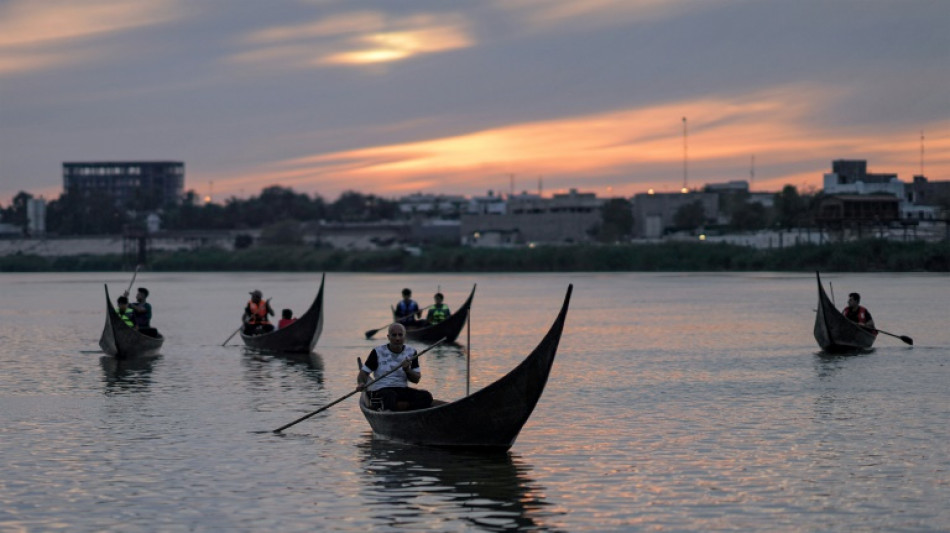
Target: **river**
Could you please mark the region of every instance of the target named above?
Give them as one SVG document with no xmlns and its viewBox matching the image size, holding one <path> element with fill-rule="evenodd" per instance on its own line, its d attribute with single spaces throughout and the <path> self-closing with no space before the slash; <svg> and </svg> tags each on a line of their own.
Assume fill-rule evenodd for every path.
<svg viewBox="0 0 950 533">
<path fill-rule="evenodd" d="M 822 356 L 812 334 L 817 292 L 814 275 L 774 273 L 710 274 L 641 273 L 619 274 L 404 275 L 326 274 L 325 330 L 311 356 L 285 357 L 247 352 L 238 337 L 220 346 L 236 327 L 249 291 L 260 288 L 275 308 L 303 312 L 317 291 L 321 274 L 192 274 L 139 272 L 135 285 L 150 289 L 155 324 L 167 337 L 160 357 L 122 365 L 96 351 L 104 319 L 104 283 L 115 297 L 130 284 L 130 273 L 1 274 L 3 292 L 11 304 L 0 311 L 0 531 L 572 531 L 947 531 L 950 512 L 950 276 L 931 274 L 822 274 L 841 308 L 848 292 L 860 291 L 879 328 L 915 339 L 913 347 L 882 334 L 869 354 L 838 357 Z M 508 454 L 483 456 L 393 444 L 373 437 L 353 397 L 277 435 L 270 431 L 353 391 L 357 361 L 385 338 L 365 339 L 364 331 L 385 326 L 402 287 L 410 287 L 422 306 L 440 289 L 450 307 L 458 306 L 476 283 L 468 347 L 464 331 L 457 345 L 437 348 L 422 357 L 422 386 L 441 399 L 455 399 L 495 381 L 529 353 L 553 321 L 569 283 L 575 290 L 558 354 L 545 393 Z"/>
</svg>

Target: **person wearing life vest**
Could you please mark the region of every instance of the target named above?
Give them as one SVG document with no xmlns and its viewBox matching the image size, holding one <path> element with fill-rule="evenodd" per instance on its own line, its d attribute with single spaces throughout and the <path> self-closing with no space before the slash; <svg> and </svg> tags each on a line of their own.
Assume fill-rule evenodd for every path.
<svg viewBox="0 0 950 533">
<path fill-rule="evenodd" d="M 424 320 L 419 320 L 423 314 L 417 303 L 412 298 L 412 291 L 406 287 L 402 291 L 402 299 L 395 306 L 393 311 L 395 322 L 399 323 L 407 327 L 418 327 L 426 325 Z"/>
<path fill-rule="evenodd" d="M 426 319 L 427 323 L 431 325 L 437 324 L 447 319 L 451 313 L 449 307 L 443 303 L 444 296 L 441 292 L 434 294 L 434 299 L 435 303 L 429 308 Z"/>
<path fill-rule="evenodd" d="M 254 290 L 250 292 L 251 298 L 246 305 L 242 319 L 244 326 L 244 331 L 245 335 L 255 335 L 274 331 L 274 327 L 267 317 L 276 315 L 270 305 L 269 300 L 263 301 L 261 290 Z"/>
<path fill-rule="evenodd" d="M 848 319 L 871 330 L 875 329 L 873 318 L 868 310 L 864 307 L 860 305 L 860 294 L 855 292 L 849 293 L 848 304 L 842 311 L 842 314 Z"/>
<path fill-rule="evenodd" d="M 117 308 L 116 310 L 123 322 L 131 328 L 135 328 L 136 327 L 133 321 L 133 310 L 128 306 L 129 302 L 127 296 L 120 296 L 117 300 Z"/>
</svg>

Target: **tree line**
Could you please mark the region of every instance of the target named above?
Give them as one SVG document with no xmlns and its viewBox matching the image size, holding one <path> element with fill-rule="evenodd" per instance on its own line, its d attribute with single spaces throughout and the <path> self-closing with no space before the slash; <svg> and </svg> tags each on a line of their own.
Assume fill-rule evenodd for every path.
<svg viewBox="0 0 950 533">
<path fill-rule="evenodd" d="M 180 203 L 166 205 L 156 211 L 160 215 L 162 228 L 168 230 L 228 230 L 266 227 L 290 220 L 302 221 L 321 220 L 344 222 L 387 220 L 399 218 L 398 202 L 353 191 L 344 192 L 336 201 L 328 202 L 320 195 L 310 196 L 279 185 L 264 188 L 260 195 L 244 199 L 230 197 L 223 204 L 203 203 L 195 191 L 190 190 L 185 193 Z M 59 235 L 79 235 L 118 234 L 130 228 L 144 228 L 147 216 L 153 211 L 129 208 L 118 205 L 110 196 L 102 194 L 89 195 L 74 191 L 67 191 L 47 204 L 46 228 L 48 233 Z M 26 192 L 19 192 L 10 205 L 0 209 L 0 221 L 27 228 L 27 203 L 34 197 Z"/>
<path fill-rule="evenodd" d="M 334 222 L 366 222 L 399 219 L 403 216 L 396 201 L 350 190 L 343 193 L 334 202 L 328 202 L 318 194 L 311 196 L 283 186 L 271 186 L 263 189 L 260 195 L 244 199 L 230 197 L 222 204 L 204 203 L 194 190 L 187 191 L 179 203 L 166 205 L 157 211 L 161 218 L 161 227 L 166 230 L 211 230 L 270 229 L 277 233 L 285 233 L 295 222 L 319 220 Z M 147 216 L 153 211 L 120 206 L 108 195 L 67 191 L 47 205 L 46 229 L 48 233 L 61 236 L 119 234 L 131 229 L 144 229 Z M 810 226 L 811 215 L 821 195 L 800 195 L 794 186 L 788 185 L 775 194 L 771 208 L 750 200 L 748 191 L 720 193 L 720 211 L 729 221 L 724 229 L 732 231 L 748 231 L 769 228 L 790 228 Z M 601 207 L 601 221 L 590 231 L 592 238 L 601 242 L 619 242 L 631 237 L 635 226 L 631 201 L 623 198 L 610 198 Z M 675 231 L 687 231 L 722 226 L 718 221 L 710 219 L 701 202 L 697 201 L 679 208 L 674 217 Z M 13 199 L 10 205 L 0 209 L 0 221 L 27 229 L 27 204 L 34 196 L 21 190 Z"/>
</svg>

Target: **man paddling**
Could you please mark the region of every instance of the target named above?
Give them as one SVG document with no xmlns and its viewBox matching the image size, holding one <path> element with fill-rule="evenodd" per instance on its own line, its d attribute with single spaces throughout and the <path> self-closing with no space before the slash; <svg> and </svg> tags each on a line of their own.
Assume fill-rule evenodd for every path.
<svg viewBox="0 0 950 533">
<path fill-rule="evenodd" d="M 382 409 L 389 411 L 423 409 L 431 406 L 433 397 L 428 391 L 409 387 L 407 382 L 418 383 L 421 378 L 421 371 L 415 349 L 405 344 L 406 329 L 402 324 L 394 323 L 388 327 L 388 343 L 375 347 L 359 371 L 357 378 L 357 390 L 361 391 L 365 388 L 371 374 L 379 380 L 369 386 L 370 399 L 378 401 Z M 402 371 L 389 372 L 400 367 Z"/>
<path fill-rule="evenodd" d="M 871 330 L 875 330 L 874 321 L 869 311 L 864 307 L 860 305 L 861 298 L 859 293 L 853 292 L 849 294 L 847 306 L 842 310 L 842 314 L 848 319 Z"/>
</svg>

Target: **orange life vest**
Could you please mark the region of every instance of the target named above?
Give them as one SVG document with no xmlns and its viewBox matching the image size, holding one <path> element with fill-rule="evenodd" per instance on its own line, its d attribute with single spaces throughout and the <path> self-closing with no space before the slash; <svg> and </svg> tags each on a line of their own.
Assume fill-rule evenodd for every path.
<svg viewBox="0 0 950 533">
<path fill-rule="evenodd" d="M 267 312 L 268 307 L 267 302 L 262 300 L 260 303 L 255 303 L 252 299 L 247 303 L 247 307 L 251 314 L 249 319 L 249 323 L 256 324 L 269 324 L 267 317 L 268 313 Z"/>
</svg>

